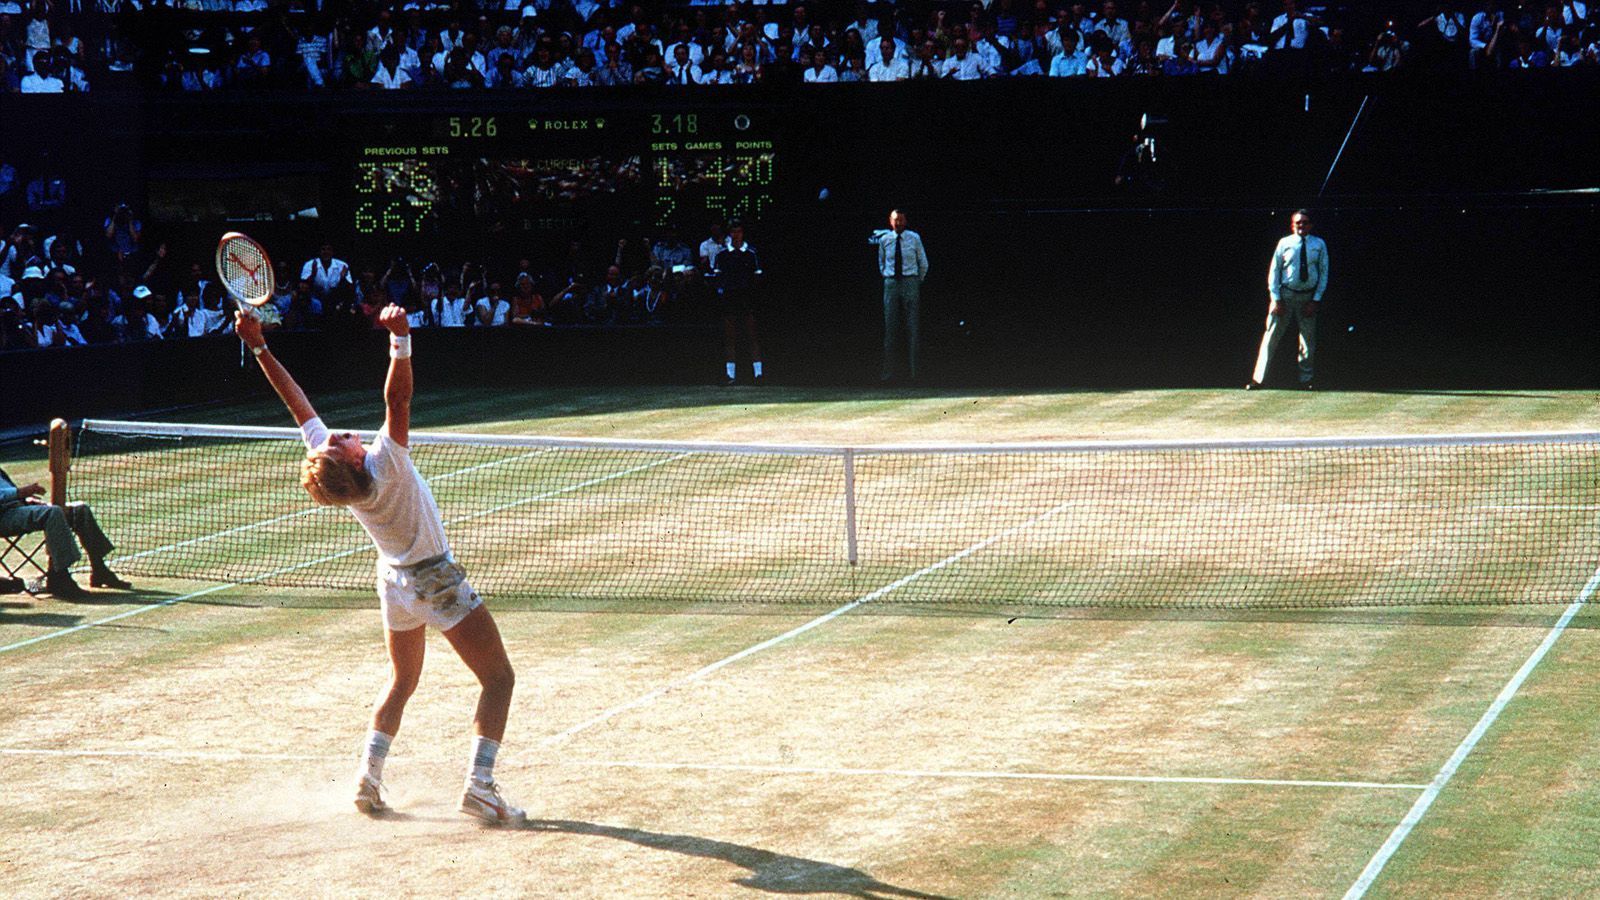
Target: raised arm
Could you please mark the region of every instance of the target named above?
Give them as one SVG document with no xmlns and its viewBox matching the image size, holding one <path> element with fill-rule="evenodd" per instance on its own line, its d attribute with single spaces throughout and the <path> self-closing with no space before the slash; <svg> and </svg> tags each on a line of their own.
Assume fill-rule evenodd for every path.
<svg viewBox="0 0 1600 900">
<path fill-rule="evenodd" d="M 411 360 L 410 329 L 406 311 L 398 305 L 390 304 L 379 313 L 378 323 L 391 333 L 391 361 L 385 386 L 386 430 L 390 439 L 402 446 L 408 446 L 409 432 L 409 410 L 413 392 L 413 380 Z"/>
<path fill-rule="evenodd" d="M 241 311 L 235 313 L 235 329 L 240 338 L 251 350 L 265 375 L 294 418 L 298 426 L 318 416 L 305 394 L 285 368 L 272 354 L 266 344 L 262 331 L 261 321 L 253 315 Z"/>
</svg>

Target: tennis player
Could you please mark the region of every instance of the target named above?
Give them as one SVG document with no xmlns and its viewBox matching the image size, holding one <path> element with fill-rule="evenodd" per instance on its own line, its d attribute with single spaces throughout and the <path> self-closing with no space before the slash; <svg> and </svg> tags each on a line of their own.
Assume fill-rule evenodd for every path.
<svg viewBox="0 0 1600 900">
<path fill-rule="evenodd" d="M 464 569 L 454 561 L 435 499 L 410 459 L 408 448 L 409 419 L 413 385 L 410 330 L 405 309 L 391 303 L 380 312 L 377 322 L 390 332 L 390 364 L 385 387 L 386 421 L 369 447 L 351 432 L 330 434 L 296 382 L 266 347 L 259 319 L 242 311 L 236 315 L 236 330 L 301 429 L 307 448 L 300 481 L 317 504 L 347 507 L 378 547 L 377 579 L 392 675 L 374 710 L 355 793 L 356 808 L 374 816 L 389 810 L 382 796 L 382 769 L 390 746 L 423 668 L 426 624 L 438 628 L 482 685 L 475 715 L 471 767 L 460 806 L 463 813 L 497 825 L 521 825 L 525 814 L 505 800 L 491 773 L 505 728 L 515 677 L 494 619 L 466 580 Z"/>
</svg>

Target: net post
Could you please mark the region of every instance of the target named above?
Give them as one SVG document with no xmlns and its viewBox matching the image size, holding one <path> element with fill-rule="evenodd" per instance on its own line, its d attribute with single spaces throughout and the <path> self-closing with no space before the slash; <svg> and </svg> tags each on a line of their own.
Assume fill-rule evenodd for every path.
<svg viewBox="0 0 1600 900">
<path fill-rule="evenodd" d="M 857 565 L 858 557 L 856 522 L 855 472 L 854 467 L 854 450 L 846 448 L 843 452 L 845 518 L 846 542 L 848 564 L 852 566 Z"/>
<path fill-rule="evenodd" d="M 67 503 L 67 487 L 70 458 L 71 430 L 67 422 L 57 417 L 51 422 L 47 438 L 50 476 L 50 503 L 61 507 Z"/>
</svg>

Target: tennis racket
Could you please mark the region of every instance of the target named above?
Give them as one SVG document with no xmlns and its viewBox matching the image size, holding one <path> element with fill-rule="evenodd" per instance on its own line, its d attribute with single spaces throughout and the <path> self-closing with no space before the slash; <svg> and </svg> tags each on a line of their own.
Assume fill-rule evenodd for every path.
<svg viewBox="0 0 1600 900">
<path fill-rule="evenodd" d="M 215 262 L 218 275 L 228 292 L 243 311 L 250 312 L 246 307 L 259 308 L 272 298 L 275 288 L 275 277 L 271 262 L 264 248 L 252 238 L 237 232 L 227 232 L 220 240 L 216 251 Z"/>
<path fill-rule="evenodd" d="M 253 315 L 271 299 L 275 288 L 275 276 L 268 254 L 258 242 L 239 232 L 228 232 L 222 236 L 216 249 L 215 266 L 222 284 L 244 314 Z M 241 342 L 240 368 L 247 366 L 247 350 Z"/>
</svg>

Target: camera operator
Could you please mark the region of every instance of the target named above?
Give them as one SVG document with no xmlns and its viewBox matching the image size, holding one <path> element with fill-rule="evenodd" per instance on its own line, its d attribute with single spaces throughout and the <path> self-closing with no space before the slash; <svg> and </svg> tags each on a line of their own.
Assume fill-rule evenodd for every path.
<svg viewBox="0 0 1600 900">
<path fill-rule="evenodd" d="M 108 242 L 110 251 L 119 266 L 124 265 L 138 252 L 142 233 L 142 223 L 134 217 L 131 209 L 127 203 L 119 203 L 104 223 L 104 232 Z"/>
<path fill-rule="evenodd" d="M 1386 72 L 1396 69 L 1403 63 L 1410 48 L 1410 43 L 1399 37 L 1393 21 L 1388 21 L 1384 30 L 1375 39 L 1364 70 L 1370 72 Z"/>
</svg>

